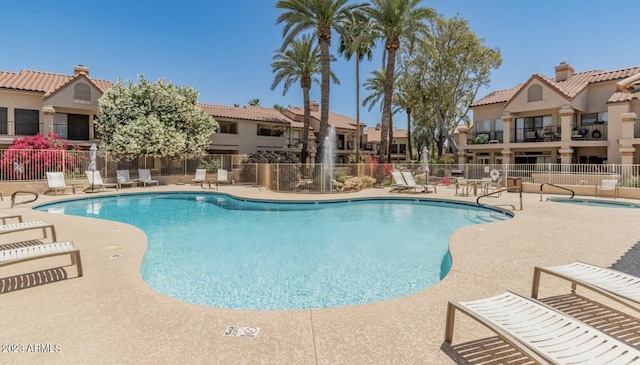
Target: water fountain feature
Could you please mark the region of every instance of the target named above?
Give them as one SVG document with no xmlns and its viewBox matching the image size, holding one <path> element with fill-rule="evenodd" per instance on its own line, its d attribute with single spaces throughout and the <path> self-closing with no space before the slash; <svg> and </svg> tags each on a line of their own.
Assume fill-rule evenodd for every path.
<svg viewBox="0 0 640 365">
<path fill-rule="evenodd" d="M 322 183 L 322 193 L 331 193 L 333 189 L 333 175 L 335 155 L 336 133 L 334 126 L 329 126 L 328 132 L 325 138 L 324 143 L 323 150 Z"/>
</svg>

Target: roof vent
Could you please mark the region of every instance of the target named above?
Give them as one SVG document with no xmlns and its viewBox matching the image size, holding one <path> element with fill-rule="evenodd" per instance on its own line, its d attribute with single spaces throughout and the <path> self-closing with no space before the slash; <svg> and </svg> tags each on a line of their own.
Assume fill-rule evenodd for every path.
<svg viewBox="0 0 640 365">
<path fill-rule="evenodd" d="M 84 65 L 79 64 L 79 65 L 74 66 L 74 76 L 76 76 L 81 73 L 83 73 L 89 76 L 89 68 L 84 66 Z"/>
</svg>

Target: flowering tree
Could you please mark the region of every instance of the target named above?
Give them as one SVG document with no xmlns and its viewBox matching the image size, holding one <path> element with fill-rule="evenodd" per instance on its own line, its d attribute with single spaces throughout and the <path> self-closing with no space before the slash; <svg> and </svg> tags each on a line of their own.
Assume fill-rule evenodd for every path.
<svg viewBox="0 0 640 365">
<path fill-rule="evenodd" d="M 98 111 L 95 123 L 98 132 L 101 136 L 100 149 L 117 155 L 124 158 L 133 158 L 144 155 L 150 155 L 156 157 L 187 157 L 203 155 L 210 143 L 210 137 L 218 126 L 217 122 L 197 105 L 198 94 L 193 88 L 174 85 L 161 79 L 155 83 L 150 82 L 140 75 L 137 83 L 119 81 L 100 98 Z"/>
<path fill-rule="evenodd" d="M 0 161 L 0 166 L 2 170 L 2 178 L 9 180 L 25 180 L 42 179 L 47 171 L 74 171 L 86 157 L 76 152 L 79 148 L 62 139 L 55 133 L 50 133 L 45 136 L 39 134 L 15 139 L 13 143 L 5 153 Z"/>
</svg>

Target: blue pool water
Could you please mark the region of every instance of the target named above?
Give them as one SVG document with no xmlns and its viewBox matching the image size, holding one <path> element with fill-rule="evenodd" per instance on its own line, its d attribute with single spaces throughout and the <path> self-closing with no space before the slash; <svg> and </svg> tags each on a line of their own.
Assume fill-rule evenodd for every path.
<svg viewBox="0 0 640 365">
<path fill-rule="evenodd" d="M 183 301 L 221 307 L 251 309 L 286 309 L 319 308 L 358 304 L 398 297 L 420 291 L 439 282 L 448 272 L 452 264 L 448 251 L 448 240 L 453 231 L 468 225 L 509 219 L 507 214 L 462 204 L 393 199 L 378 199 L 320 203 L 275 203 L 247 201 L 219 194 L 168 193 L 127 195 L 84 199 L 40 206 L 39 210 L 80 216 L 100 218 L 129 223 L 142 229 L 148 237 L 149 243 L 141 269 L 144 280 L 158 291 Z"/>
</svg>

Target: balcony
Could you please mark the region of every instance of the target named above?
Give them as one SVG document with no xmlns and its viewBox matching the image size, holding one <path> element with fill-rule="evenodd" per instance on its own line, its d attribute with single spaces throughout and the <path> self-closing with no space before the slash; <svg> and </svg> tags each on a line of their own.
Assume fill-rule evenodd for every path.
<svg viewBox="0 0 640 365">
<path fill-rule="evenodd" d="M 500 131 L 489 131 L 469 132 L 467 135 L 467 144 L 471 145 L 480 144 L 490 144 L 503 143 L 503 131 L 499 130 Z"/>
<path fill-rule="evenodd" d="M 635 121 L 634 128 L 634 138 L 640 138 L 640 119 L 636 119 Z"/>
<path fill-rule="evenodd" d="M 575 140 L 604 141 L 606 141 L 608 136 L 608 126 L 604 124 L 594 124 L 592 125 L 585 125 L 572 128 L 571 140 Z"/>
<path fill-rule="evenodd" d="M 37 122 L 23 122 L 17 121 L 14 123 L 15 129 L 15 135 L 20 136 L 29 136 L 38 134 L 40 130 L 40 124 Z"/>
<path fill-rule="evenodd" d="M 512 142 L 515 143 L 546 142 L 561 141 L 561 126 L 546 126 L 539 128 L 516 128 L 512 130 Z"/>
</svg>

